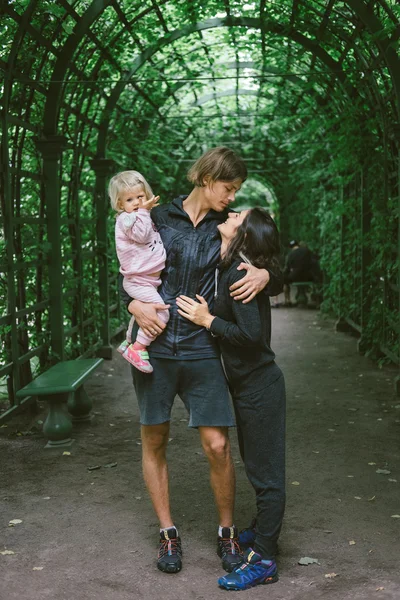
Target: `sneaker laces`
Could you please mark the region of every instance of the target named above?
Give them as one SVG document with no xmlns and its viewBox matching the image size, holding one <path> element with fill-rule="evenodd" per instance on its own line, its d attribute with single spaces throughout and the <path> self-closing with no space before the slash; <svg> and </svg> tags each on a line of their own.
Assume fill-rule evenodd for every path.
<svg viewBox="0 0 400 600">
<path fill-rule="evenodd" d="M 180 555 L 181 551 L 180 541 L 175 538 L 168 540 L 161 540 L 160 545 L 159 553 L 158 557 L 161 558 L 167 555 L 169 556 L 176 555 Z"/>
<path fill-rule="evenodd" d="M 220 542 L 224 553 L 228 555 L 233 555 L 240 554 L 240 549 L 238 541 L 238 538 L 220 538 Z"/>
</svg>

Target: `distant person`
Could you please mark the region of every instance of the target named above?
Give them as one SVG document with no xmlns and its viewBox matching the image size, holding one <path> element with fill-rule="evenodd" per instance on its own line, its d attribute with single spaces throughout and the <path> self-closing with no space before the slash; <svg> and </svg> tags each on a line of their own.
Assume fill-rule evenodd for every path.
<svg viewBox="0 0 400 600">
<path fill-rule="evenodd" d="M 296 240 L 292 240 L 289 244 L 291 250 L 287 257 L 286 264 L 284 271 L 284 285 L 285 305 L 290 306 L 290 283 L 297 282 L 305 282 L 314 281 L 314 272 L 315 268 L 314 261 L 314 255 L 304 242 L 299 242 Z"/>
</svg>

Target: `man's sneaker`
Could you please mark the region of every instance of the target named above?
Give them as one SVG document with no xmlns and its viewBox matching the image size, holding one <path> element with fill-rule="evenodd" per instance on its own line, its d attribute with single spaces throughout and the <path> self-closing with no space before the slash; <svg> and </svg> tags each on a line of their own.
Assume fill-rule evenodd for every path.
<svg viewBox="0 0 400 600">
<path fill-rule="evenodd" d="M 126 351 L 130 344 L 127 340 L 124 340 L 119 346 L 117 349 L 117 350 L 120 354 L 124 354 L 125 350 Z"/>
<path fill-rule="evenodd" d="M 244 561 L 241 566 L 237 568 L 231 573 L 218 579 L 218 585 L 222 588 L 229 590 L 245 590 L 258 585 L 273 583 L 278 580 L 278 574 L 276 562 L 273 560 L 263 560 L 261 556 L 250 548 L 249 548 L 244 556 Z"/>
<path fill-rule="evenodd" d="M 241 550 L 246 549 L 254 545 L 255 540 L 256 536 L 256 520 L 257 519 L 253 518 L 249 526 L 250 527 L 245 528 L 240 531 L 238 535 L 239 543 Z"/>
<path fill-rule="evenodd" d="M 217 554 L 222 560 L 222 566 L 225 571 L 229 573 L 233 571 L 236 567 L 242 563 L 242 556 L 240 553 L 240 549 L 238 541 L 238 533 L 236 527 L 222 527 L 222 536 L 218 536 L 217 543 Z"/>
<path fill-rule="evenodd" d="M 169 573 L 178 573 L 182 568 L 182 550 L 180 537 L 178 537 L 176 527 L 165 529 L 161 531 L 160 538 L 160 546 L 158 555 L 157 566 L 159 570 Z"/>
<path fill-rule="evenodd" d="M 147 350 L 134 350 L 132 343 L 127 349 L 122 355 L 122 356 L 136 368 L 141 371 L 145 373 L 153 373 L 153 368 L 149 361 L 149 356 Z"/>
</svg>

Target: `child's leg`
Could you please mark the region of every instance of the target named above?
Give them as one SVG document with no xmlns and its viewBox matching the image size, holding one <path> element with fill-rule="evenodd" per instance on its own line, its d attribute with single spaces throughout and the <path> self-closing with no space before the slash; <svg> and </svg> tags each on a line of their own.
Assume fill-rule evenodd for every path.
<svg viewBox="0 0 400 600">
<path fill-rule="evenodd" d="M 137 277 L 129 283 L 129 292 L 124 285 L 130 296 L 140 301 L 150 303 L 164 304 L 163 300 L 159 294 L 157 289 L 161 282 L 159 278 L 143 275 L 145 276 Z M 138 342 L 144 346 L 148 347 L 157 336 L 146 336 L 140 327 L 137 333 L 136 342 Z M 167 308 L 166 310 L 157 311 L 158 317 L 165 323 L 167 323 L 169 319 L 169 312 Z"/>
<path fill-rule="evenodd" d="M 121 343 L 117 349 L 118 353 L 124 354 L 124 353 L 132 342 L 132 331 L 133 325 L 136 319 L 132 316 L 129 323 L 128 329 L 126 335 L 126 339 Z"/>
<path fill-rule="evenodd" d="M 147 346 L 154 340 L 156 336 L 149 337 L 144 334 L 143 330 L 139 328 L 135 342 L 128 345 L 125 343 L 120 346 L 122 356 L 136 368 L 141 371 L 147 373 L 151 373 L 153 369 L 149 361 L 149 356 L 147 350 Z M 143 302 L 165 304 L 156 289 L 161 282 L 159 278 L 148 276 L 141 276 L 131 280 L 124 279 L 124 287 L 131 297 Z M 166 324 L 169 319 L 169 312 L 167 308 L 166 310 L 157 311 L 159 318 Z M 134 321 L 132 316 L 127 333 L 127 339 L 131 338 L 132 329 Z"/>
<path fill-rule="evenodd" d="M 150 345 L 151 343 L 158 336 L 146 336 L 141 328 L 139 328 L 136 339 L 136 341 L 146 346 Z M 168 309 L 162 310 L 157 311 L 157 316 L 167 325 L 169 318 L 169 313 Z M 153 300 L 150 302 L 156 302 L 163 303 L 161 296 L 157 295 L 160 300 Z"/>
<path fill-rule="evenodd" d="M 130 344 L 126 350 L 122 355 L 125 360 L 126 360 L 136 368 L 141 371 L 145 373 L 153 373 L 153 368 L 149 361 L 149 356 L 146 347 L 136 343 Z"/>
<path fill-rule="evenodd" d="M 134 316 L 132 316 L 129 323 L 128 329 L 126 335 L 126 340 L 128 343 L 128 344 L 132 343 L 132 331 L 135 320 Z"/>
</svg>

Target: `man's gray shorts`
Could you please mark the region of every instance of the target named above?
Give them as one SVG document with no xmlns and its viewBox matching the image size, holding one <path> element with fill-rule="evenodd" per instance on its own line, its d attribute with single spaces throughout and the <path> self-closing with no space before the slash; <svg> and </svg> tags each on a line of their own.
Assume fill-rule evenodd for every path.
<svg viewBox="0 0 400 600">
<path fill-rule="evenodd" d="M 132 376 L 140 411 L 140 421 L 142 425 L 155 425 L 169 421 L 175 396 L 179 395 L 189 413 L 189 427 L 214 426 L 234 426 L 235 422 L 227 384 L 220 360 L 216 358 L 189 360 L 177 360 L 151 357 L 151 363 L 154 369 L 153 374 L 145 374 L 132 367 Z"/>
</svg>

